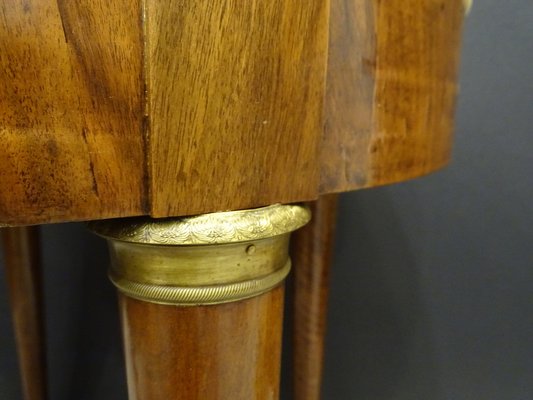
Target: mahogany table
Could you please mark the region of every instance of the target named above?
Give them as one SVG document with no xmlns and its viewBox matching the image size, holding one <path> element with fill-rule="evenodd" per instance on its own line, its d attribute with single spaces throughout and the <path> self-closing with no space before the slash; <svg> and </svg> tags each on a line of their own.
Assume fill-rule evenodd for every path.
<svg viewBox="0 0 533 400">
<path fill-rule="evenodd" d="M 469 2 L 458 0 L 215 0 L 13 0 L 0 3 L 0 216 L 25 400 L 43 400 L 46 392 L 39 277 L 38 224 L 91 220 L 90 229 L 109 240 L 111 259 L 110 277 L 119 292 L 130 399 L 201 399 L 262 400 L 278 398 L 283 292 L 283 281 L 291 266 L 288 254 L 289 234 L 313 220 L 293 236 L 292 257 L 295 275 L 295 397 L 299 400 L 319 399 L 329 265 L 336 207 L 336 193 L 402 181 L 436 171 L 449 161 L 462 21 Z"/>
</svg>

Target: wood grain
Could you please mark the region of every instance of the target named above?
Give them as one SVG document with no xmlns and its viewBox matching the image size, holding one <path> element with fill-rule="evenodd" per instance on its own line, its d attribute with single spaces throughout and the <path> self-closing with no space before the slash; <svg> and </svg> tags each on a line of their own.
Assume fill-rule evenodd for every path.
<svg viewBox="0 0 533 400">
<path fill-rule="evenodd" d="M 337 192 L 375 186 L 413 178 L 433 171 L 445 165 L 449 159 L 452 138 L 454 106 L 457 89 L 457 71 L 461 29 L 464 11 L 463 1 L 426 0 L 422 2 L 417 0 L 331 0 L 330 40 L 326 102 L 326 129 L 322 144 L 321 163 L 322 172 L 320 189 L 321 193 Z"/>
<path fill-rule="evenodd" d="M 320 197 L 317 201 L 309 204 L 313 217 L 312 221 L 303 228 L 293 233 L 291 240 L 291 258 L 293 262 L 294 280 L 293 355 L 293 368 L 294 400 L 319 400 L 321 391 L 322 375 L 324 356 L 324 342 L 325 338 L 330 269 L 332 260 L 338 195 L 333 194 Z"/>
<path fill-rule="evenodd" d="M 142 124 L 142 37 L 140 33 L 140 9 L 138 1 L 123 0 L 37 1 L 14 0 L 0 3 L 0 142 L 0 222 L 12 224 L 24 224 L 111 217 L 142 213 L 145 189 L 143 185 L 144 167 Z"/>
<path fill-rule="evenodd" d="M 0 223 L 18 225 L 150 214 L 154 217 L 178 216 L 317 199 L 320 194 L 346 191 L 400 181 L 431 172 L 445 165 L 450 155 L 460 38 L 464 8 L 462 0 L 338 0 L 297 2 L 290 0 L 257 1 L 161 0 L 84 0 L 76 1 L 16 0 L 0 5 L 0 183 Z"/>
<path fill-rule="evenodd" d="M 147 3 L 148 98 L 151 132 L 150 140 L 151 214 L 156 217 L 252 207 L 280 202 L 298 201 L 315 198 L 318 184 L 318 159 L 317 148 L 323 125 L 322 114 L 327 48 L 328 1 L 295 2 L 291 0 L 262 1 L 258 0 L 217 2 L 201 0 L 184 2 L 176 0 L 154 0 Z"/>
<path fill-rule="evenodd" d="M 283 309 L 283 287 L 281 286 L 268 293 L 245 301 L 215 306 L 191 307 L 166 306 L 143 302 L 120 295 L 120 306 L 125 346 L 129 395 L 129 400 L 151 400 L 174 399 L 200 400 L 209 399 L 254 400 L 278 400 L 279 393 L 282 315 Z"/>
<path fill-rule="evenodd" d="M 45 331 L 44 327 L 43 306 L 39 228 L 35 227 L 21 227 L 0 229 L 4 249 L 7 284 L 11 306 L 14 331 L 16 340 L 20 374 L 22 382 L 22 392 L 25 400 L 43 400 L 47 398 Z"/>
</svg>

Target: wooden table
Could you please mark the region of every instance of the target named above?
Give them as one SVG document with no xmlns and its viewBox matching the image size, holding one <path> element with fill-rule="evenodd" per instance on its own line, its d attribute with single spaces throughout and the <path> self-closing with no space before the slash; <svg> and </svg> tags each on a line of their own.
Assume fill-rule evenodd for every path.
<svg viewBox="0 0 533 400">
<path fill-rule="evenodd" d="M 113 262 L 111 278 L 120 290 L 130 399 L 278 399 L 280 340 L 284 275 L 288 270 L 288 233 L 304 225 L 311 209 L 313 221 L 295 234 L 292 256 L 295 274 L 295 398 L 308 400 L 319 399 L 329 260 L 334 226 L 337 193 L 397 182 L 427 174 L 444 166 L 450 157 L 461 28 L 467 2 L 460 0 L 207 1 L 149 0 L 14 0 L 0 4 L 0 223 L 6 227 L 3 232 L 10 289 L 26 399 L 45 399 L 44 359 L 41 335 L 37 229 L 33 225 L 74 221 L 94 221 L 91 228 L 109 239 Z M 308 203 L 306 207 L 273 204 Z"/>
</svg>

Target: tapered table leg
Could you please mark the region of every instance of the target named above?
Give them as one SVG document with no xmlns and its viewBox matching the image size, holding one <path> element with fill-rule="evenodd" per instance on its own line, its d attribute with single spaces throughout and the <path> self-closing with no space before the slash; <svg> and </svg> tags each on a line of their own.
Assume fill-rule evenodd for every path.
<svg viewBox="0 0 533 400">
<path fill-rule="evenodd" d="M 5 262 L 7 282 L 10 300 L 22 382 L 22 389 L 25 400 L 46 400 L 46 378 L 45 341 L 43 313 L 40 261 L 39 227 L 15 227 L 0 229 L 5 253 Z"/>
<path fill-rule="evenodd" d="M 310 204 L 313 220 L 306 226 L 293 235 L 291 254 L 294 265 L 294 315 L 293 338 L 293 355 L 294 399 L 299 400 L 320 400 L 320 395 L 323 365 L 324 343 L 329 283 L 329 272 L 332 254 L 338 195 L 327 195 Z"/>
<path fill-rule="evenodd" d="M 191 218 L 158 220 L 134 219 L 96 222 L 91 224 L 91 229 L 108 240 L 112 260 L 110 278 L 118 288 L 125 349 L 129 396 L 132 400 L 277 400 L 279 396 L 280 363 L 283 308 L 283 282 L 291 266 L 288 251 L 290 232 L 304 225 L 310 218 L 309 210 L 300 206 L 273 206 L 251 210 L 210 214 Z"/>
<path fill-rule="evenodd" d="M 183 399 L 278 400 L 281 347 L 281 331 L 283 308 L 283 287 L 279 286 L 270 292 L 248 300 L 214 306 L 182 307 L 160 305 L 136 300 L 120 294 L 120 307 L 124 335 L 130 400 Z"/>
</svg>

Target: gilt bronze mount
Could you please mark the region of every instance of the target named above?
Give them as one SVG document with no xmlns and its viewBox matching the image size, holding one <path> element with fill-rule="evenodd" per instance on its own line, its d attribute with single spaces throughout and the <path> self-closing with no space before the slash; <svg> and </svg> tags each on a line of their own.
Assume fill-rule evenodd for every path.
<svg viewBox="0 0 533 400">
<path fill-rule="evenodd" d="M 214 213 L 194 217 L 161 219 L 139 218 L 120 219 L 94 222 L 90 224 L 90 229 L 108 240 L 111 256 L 110 279 L 119 290 L 127 296 L 152 303 L 185 306 L 210 305 L 238 301 L 259 295 L 272 289 L 282 282 L 289 272 L 291 263 L 288 254 L 289 234 L 305 224 L 310 220 L 310 210 L 300 205 L 276 205 L 256 209 Z"/>
</svg>

